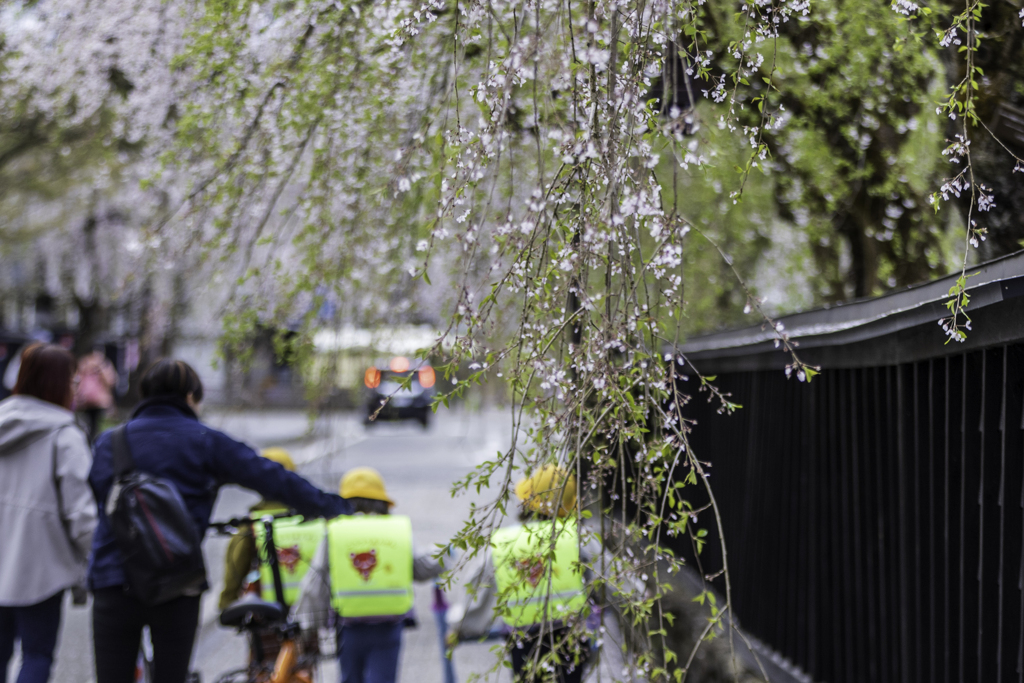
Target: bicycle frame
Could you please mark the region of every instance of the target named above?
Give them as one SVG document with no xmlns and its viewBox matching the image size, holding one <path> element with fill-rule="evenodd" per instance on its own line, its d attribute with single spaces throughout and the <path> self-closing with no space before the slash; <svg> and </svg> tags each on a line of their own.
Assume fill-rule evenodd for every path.
<svg viewBox="0 0 1024 683">
<path fill-rule="evenodd" d="M 285 602 L 283 582 L 280 569 L 280 564 L 274 539 L 273 532 L 273 524 L 274 516 L 268 515 L 260 519 L 264 527 L 265 535 L 264 549 L 273 579 L 276 601 L 285 608 L 286 616 L 291 607 Z"/>
<path fill-rule="evenodd" d="M 294 671 L 298 660 L 298 648 L 294 639 L 288 639 L 283 642 L 281 650 L 276 661 L 270 683 L 312 683 L 312 676 L 305 671 Z"/>
<path fill-rule="evenodd" d="M 284 639 L 277 657 L 270 683 L 312 683 L 312 674 L 304 670 L 295 671 L 299 659 L 296 628 L 290 629 L 284 633 Z M 284 609 L 287 618 L 291 606 L 286 602 L 284 595 L 284 586 L 273 531 L 273 516 L 266 516 L 260 519 L 264 526 L 265 536 L 264 548 L 273 580 L 276 600 Z"/>
</svg>

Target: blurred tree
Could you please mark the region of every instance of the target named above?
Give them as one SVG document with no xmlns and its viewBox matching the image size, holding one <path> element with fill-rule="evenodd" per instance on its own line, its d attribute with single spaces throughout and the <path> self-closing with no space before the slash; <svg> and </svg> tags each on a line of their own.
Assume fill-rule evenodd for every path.
<svg viewBox="0 0 1024 683">
<path fill-rule="evenodd" d="M 752 163 L 771 179 L 779 215 L 799 227 L 816 265 L 812 285 L 814 301 L 826 303 L 876 294 L 886 288 L 923 281 L 932 276 L 932 269 L 945 265 L 942 240 L 944 218 L 936 218 L 926 199 L 939 183 L 935 161 L 939 139 L 919 130 L 941 72 L 937 58 L 920 44 L 900 51 L 899 42 L 908 38 L 909 28 L 899 15 L 864 0 L 840 0 L 784 26 L 775 52 L 754 65 L 756 74 L 738 87 L 764 99 L 762 111 L 743 110 L 739 124 L 764 147 L 764 154 Z M 703 9 L 708 18 L 708 41 L 719 54 L 731 53 L 738 30 L 724 7 L 708 3 Z M 765 125 L 768 111 L 778 116 L 778 125 Z"/>
<path fill-rule="evenodd" d="M 167 216 L 174 200 L 175 180 L 145 188 L 139 184 L 157 175 L 156 154 L 171 137 L 178 82 L 170 68 L 171 57 L 182 49 L 189 2 L 97 3 L 51 0 L 43 2 L 8 2 L 0 10 L 0 217 L 0 256 L 6 263 L 19 262 L 25 277 L 0 279 L 0 289 L 9 305 L 8 322 L 21 311 L 34 307 L 37 297 L 50 297 L 56 302 L 52 326 L 74 328 L 79 352 L 89 351 L 96 340 L 106 336 L 133 335 L 141 338 L 143 360 L 168 351 L 181 309 L 183 288 L 176 284 L 187 268 L 173 240 L 153 240 L 146 230 Z"/>
<path fill-rule="evenodd" d="M 779 116 L 778 126 L 764 127 L 756 109 L 741 109 L 730 119 L 729 102 L 709 103 L 704 96 L 722 76 L 742 28 L 723 5 L 701 5 L 701 30 L 670 44 L 662 72 L 648 92 L 669 120 L 676 109 L 686 112 L 682 132 L 712 151 L 693 169 L 659 172 L 668 198 L 670 183 L 688 189 L 688 210 L 699 214 L 722 247 L 778 306 L 799 307 L 870 294 L 926 279 L 950 263 L 956 231 L 947 229 L 948 214 L 934 215 L 926 201 L 943 176 L 933 151 L 943 143 L 930 112 L 944 80 L 954 81 L 962 67 L 954 46 L 941 53 L 928 45 L 904 17 L 861 0 L 844 0 L 785 24 L 773 53 L 762 58 L 738 91 L 764 100 Z M 163 181 L 140 193 L 136 183 L 159 175 L 153 163 L 175 133 L 185 149 L 203 151 L 181 175 L 193 181 L 194 199 L 221 193 L 234 177 L 235 207 L 212 219 L 220 236 L 213 241 L 238 276 L 282 271 L 277 244 L 323 240 L 305 229 L 294 210 L 295 167 L 273 172 L 281 181 L 258 199 L 264 208 L 239 210 L 269 178 L 230 160 L 267 144 L 299 145 L 312 167 L 322 207 L 379 223 L 382 215 L 368 213 L 372 204 L 355 198 L 374 178 L 365 172 L 340 195 L 327 189 L 341 178 L 315 170 L 330 158 L 359 152 L 315 143 L 264 136 L 267 123 L 285 113 L 269 98 L 236 150 L 223 152 L 221 169 L 209 165 L 225 140 L 217 137 L 216 107 L 178 119 L 195 104 L 190 57 L 170 66 L 187 44 L 185 35 L 206 10 L 185 1 L 115 5 L 106 11 L 68 0 L 9 4 L 4 10 L 0 87 L 4 94 L 0 124 L 0 208 L 9 219 L 2 240 L 9 245 L 48 229 L 76 232 L 74 254 L 87 254 L 85 229 L 108 224 L 90 208 L 103 199 L 129 231 L 156 225 L 181 205 L 183 186 L 166 167 Z M 986 38 L 978 62 L 986 67 L 978 110 L 994 127 L 1012 125 L 1019 99 L 1020 32 L 1012 3 L 1002 0 L 985 17 Z M 732 270 L 711 247 L 687 249 L 688 270 L 710 288 L 691 288 L 691 331 L 739 321 L 746 297 L 732 285 Z M 982 252 L 991 257 L 1015 248 L 1020 240 L 1012 165 L 997 143 L 985 136 L 976 138 L 976 167 L 999 197 L 987 221 L 993 236 Z M 279 32 L 274 39 L 245 48 L 216 41 L 201 49 L 224 51 L 204 88 L 226 87 L 231 78 L 276 58 L 284 68 L 321 47 L 309 44 L 314 34 L 298 33 L 291 58 Z M 731 167 L 747 168 L 741 150 L 723 136 L 715 142 L 710 134 L 725 119 L 756 134 L 770 156 L 756 162 L 769 183 L 742 182 L 746 200 L 735 208 L 719 189 L 732 187 Z M 430 297 L 422 298 L 404 263 L 395 263 L 388 301 L 374 314 L 420 319 L 409 303 L 439 322 L 440 309 Z M 395 188 L 401 209 L 385 223 L 417 224 L 433 190 L 414 180 L 426 172 L 411 168 L 405 178 L 412 191 Z M 421 81 L 410 80 L 404 94 L 422 98 L 421 116 L 429 116 L 437 96 L 447 97 L 452 75 L 438 71 Z M 315 249 L 323 276 L 352 272 L 355 250 Z M 698 42 L 715 58 L 704 80 L 688 74 Z M 23 220 L 41 201 L 65 205 L 40 222 Z M 234 286 L 249 306 L 274 308 L 260 291 Z M 407 148 L 444 149 L 406 127 Z M 300 278 L 291 285 L 296 296 L 310 296 L 315 283 Z M 84 317 L 96 310 L 92 291 L 81 291 Z M 398 238 L 410 261 L 420 236 Z M 506 114 L 523 129 L 524 109 L 513 105 Z M 274 13 L 263 11 L 265 26 L 284 26 Z M 786 272 L 787 288 L 771 287 L 780 269 Z M 375 240 L 367 248 L 395 248 L 398 243 Z M 469 45 L 467 63 L 480 58 L 479 46 Z M 334 75 L 334 91 L 348 82 L 341 70 Z M 287 70 L 285 77 L 268 96 L 277 97 L 287 85 Z M 374 111 L 394 110 L 393 96 Z M 672 82 L 669 97 L 662 97 L 662 80 Z M 328 108 L 318 122 L 321 136 L 327 125 Z M 944 18 L 933 18 L 925 29 L 940 27 Z M 774 196 L 774 207 L 763 202 L 766 191 Z M 358 301 L 357 292 L 346 292 L 345 301 Z M 111 282 L 97 277 L 92 287 Z"/>
<path fill-rule="evenodd" d="M 959 130 L 959 123 L 934 114 L 935 103 L 944 99 L 943 90 L 964 77 L 965 61 L 956 44 L 941 49 L 929 36 L 944 29 L 961 8 L 950 2 L 913 21 L 896 11 L 881 12 L 875 4 L 858 0 L 843 0 L 783 26 L 775 52 L 756 65 L 756 76 L 721 90 L 723 105 L 697 109 L 707 125 L 724 127 L 731 89 L 764 99 L 766 110 L 738 110 L 738 128 L 764 146 L 765 156 L 746 168 L 741 154 L 726 161 L 744 175 L 744 202 L 734 208 L 725 200 L 698 202 L 730 217 L 714 229 L 718 240 L 749 274 L 775 250 L 787 250 L 790 265 L 804 270 L 805 289 L 786 298 L 791 307 L 879 294 L 889 288 L 921 282 L 951 269 L 963 258 L 963 220 L 972 199 L 966 193 L 957 199 L 959 211 L 935 213 L 929 200 L 948 174 L 938 153 Z M 980 252 L 981 259 L 999 256 L 1020 248 L 1024 230 L 1014 159 L 1003 146 L 1024 150 L 1021 65 L 1022 35 L 1018 7 L 1003 0 L 984 12 L 977 64 L 985 69 L 978 86 L 977 111 L 999 139 L 979 127 L 972 136 L 976 178 L 995 192 L 995 206 L 980 220 L 992 237 Z M 739 28 L 727 8 L 706 3 L 707 31 L 699 36 L 680 36 L 676 53 L 691 53 L 702 38 L 720 65 L 735 49 Z M 688 254 L 701 277 L 732 279 L 727 267 L 712 248 L 705 265 L 701 249 Z M 687 189 L 730 186 L 720 166 L 684 182 Z M 777 210 L 765 212 L 762 184 L 751 186 L 746 176 L 754 167 L 763 172 L 774 194 Z M 773 213 L 797 228 L 781 241 L 766 238 L 766 227 L 777 220 Z M 713 68 L 707 77 L 688 86 L 707 95 L 724 75 Z M 733 322 L 744 297 L 733 290 L 729 320 Z M 766 112 L 777 114 L 779 125 L 764 126 Z M 722 315 L 696 316 L 700 327 Z M 702 311 L 714 307 L 711 302 L 695 302 Z M 660 99 L 661 80 L 651 90 Z M 719 306 L 728 302 L 719 295 L 714 296 Z"/>
</svg>

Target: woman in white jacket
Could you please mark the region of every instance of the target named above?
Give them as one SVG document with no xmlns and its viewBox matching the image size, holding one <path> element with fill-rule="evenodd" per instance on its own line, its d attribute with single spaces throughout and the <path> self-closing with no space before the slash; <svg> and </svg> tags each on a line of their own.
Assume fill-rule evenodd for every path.
<svg viewBox="0 0 1024 683">
<path fill-rule="evenodd" d="M 86 560 L 96 522 L 97 509 L 87 481 L 91 460 L 87 439 L 76 423 L 70 409 L 74 393 L 75 359 L 67 350 L 55 345 L 34 344 L 25 349 L 13 395 L 0 402 L 0 683 L 6 683 L 6 672 L 16 639 L 21 642 L 22 666 L 17 683 L 45 683 L 49 677 L 58 635 L 64 590 L 84 583 Z"/>
</svg>

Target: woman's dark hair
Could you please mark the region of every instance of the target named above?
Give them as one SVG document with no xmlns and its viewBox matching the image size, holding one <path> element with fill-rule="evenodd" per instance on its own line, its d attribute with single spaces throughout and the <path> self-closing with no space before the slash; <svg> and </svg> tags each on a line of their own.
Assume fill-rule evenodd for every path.
<svg viewBox="0 0 1024 683">
<path fill-rule="evenodd" d="M 75 375 L 77 364 L 75 357 L 60 345 L 52 344 L 34 343 L 27 347 L 21 355 L 21 363 L 13 394 L 32 396 L 68 409 L 72 407 L 74 396 L 72 381 Z"/>
<path fill-rule="evenodd" d="M 389 514 L 389 510 L 390 506 L 388 502 L 379 500 L 359 497 L 353 497 L 346 499 L 352 506 L 355 513 L 372 514 L 384 515 Z"/>
<path fill-rule="evenodd" d="M 145 373 L 141 381 L 140 388 L 142 399 L 158 396 L 175 396 L 185 400 L 191 393 L 194 403 L 200 403 L 203 398 L 203 385 L 196 371 L 184 361 L 168 359 L 162 359 L 155 362 Z"/>
</svg>

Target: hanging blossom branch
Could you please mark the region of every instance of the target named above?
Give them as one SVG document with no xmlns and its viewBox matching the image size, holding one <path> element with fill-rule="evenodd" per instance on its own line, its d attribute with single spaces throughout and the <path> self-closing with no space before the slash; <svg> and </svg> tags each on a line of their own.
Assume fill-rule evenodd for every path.
<svg viewBox="0 0 1024 683">
<path fill-rule="evenodd" d="M 978 79 L 984 75 L 983 70 L 974 62 L 983 36 L 977 29 L 986 5 L 978 0 L 966 0 L 963 10 L 953 16 L 949 25 L 937 32 L 939 48 L 956 48 L 964 54 L 964 76 L 951 86 L 945 99 L 936 109 L 936 114 L 946 116 L 951 120 L 960 122 L 960 130 L 941 153 L 962 170 L 945 180 L 940 188 L 930 198 L 934 210 L 938 213 L 942 203 L 969 193 L 968 209 L 965 224 L 965 241 L 959 276 L 948 292 L 949 298 L 945 305 L 950 314 L 937 322 L 947 336 L 946 344 L 951 341 L 964 342 L 971 327 L 971 320 L 967 312 L 970 301 L 968 290 L 968 260 L 972 248 L 978 248 L 987 236 L 987 229 L 978 225 L 976 213 L 985 213 L 995 206 L 995 195 L 984 183 L 976 181 L 971 156 L 972 128 L 982 127 L 1015 161 L 1014 173 L 1022 168 L 1022 159 L 1008 149 L 980 119 L 977 112 Z M 892 5 L 893 10 L 908 17 L 920 18 L 931 15 L 932 11 L 908 0 L 896 0 Z"/>
<path fill-rule="evenodd" d="M 787 379 L 795 375 L 800 382 L 809 382 L 820 373 L 821 367 L 808 364 L 800 359 L 796 351 L 798 344 L 796 340 L 791 339 L 783 323 L 775 319 L 764 310 L 762 299 L 756 296 L 735 266 L 732 258 L 723 250 L 719 244 L 704 231 L 695 228 L 695 231 L 715 248 L 729 267 L 734 277 L 744 292 L 746 299 L 743 313 L 748 314 L 755 310 L 763 322 L 763 326 L 771 329 L 774 334 L 774 344 L 777 349 L 781 348 L 792 360 L 785 366 L 785 372 Z M 723 406 L 727 412 L 732 412 L 733 408 L 723 402 Z"/>
<path fill-rule="evenodd" d="M 970 151 L 970 126 L 979 124 L 975 103 L 976 79 L 982 72 L 974 63 L 979 41 L 974 22 L 981 19 L 982 5 L 976 0 L 968 0 L 964 12 L 957 16 L 940 41 L 941 46 L 960 45 L 959 33 L 966 35 L 966 72 L 964 78 L 952 87 L 949 97 L 941 109 L 953 119 L 959 114 L 963 130 L 943 152 L 954 165 L 964 161 L 964 169 L 951 180 L 946 182 L 937 194 L 947 201 L 951 193 L 959 198 L 961 192 L 970 190 L 970 201 L 966 223 L 966 241 L 960 275 L 949 292 L 951 299 L 945 303 L 951 315 L 938 321 L 950 341 L 965 342 L 967 333 L 971 328 L 971 320 L 966 311 L 971 298 L 967 291 L 967 261 L 971 246 L 977 248 L 985 238 L 985 228 L 979 228 L 974 217 L 975 208 L 982 213 L 994 206 L 994 197 L 983 185 L 976 185 Z M 938 210 L 938 198 L 933 194 L 932 201 Z"/>
<path fill-rule="evenodd" d="M 593 585 L 644 644 L 630 654 L 631 671 L 656 681 L 686 675 L 691 645 L 670 641 L 660 600 L 686 562 L 663 538 L 705 539 L 704 523 L 720 527 L 718 505 L 691 505 L 686 498 L 711 494 L 704 465 L 685 449 L 685 392 L 681 392 L 672 341 L 686 306 L 682 286 L 684 239 L 692 224 L 684 205 L 666 216 L 655 168 L 661 161 L 660 147 L 685 133 L 664 118 L 651 89 L 674 45 L 687 42 L 687 68 L 705 80 L 713 64 L 702 44 L 702 4 L 681 0 L 592 0 L 582 3 L 542 0 L 393 0 L 372 4 L 306 0 L 270 12 L 253 2 L 212 2 L 182 63 L 211 84 L 205 97 L 191 103 L 178 130 L 189 151 L 217 173 L 193 197 L 219 218 L 208 235 L 214 245 L 255 240 L 243 253 L 256 264 L 263 257 L 279 293 L 260 290 L 263 315 L 292 316 L 297 308 L 310 328 L 360 319 L 381 320 L 431 304 L 413 295 L 416 277 L 443 287 L 445 331 L 423 355 L 433 355 L 446 402 L 477 382 L 498 378 L 507 384 L 514 404 L 514 434 L 504 449 L 455 485 L 455 492 L 491 490 L 494 500 L 474 508 L 450 543 L 468 558 L 487 547 L 491 533 L 510 511 L 513 482 L 546 463 L 578 474 L 583 537 L 602 541 L 607 551 Z M 743 106 L 759 112 L 761 124 L 743 132 L 755 156 L 765 153 L 758 131 L 773 120 L 765 99 L 745 103 L 738 87 L 769 58 L 776 74 L 775 44 L 780 25 L 809 11 L 807 1 L 753 2 L 739 13 L 739 39 L 708 96 L 714 106 L 731 83 L 727 121 Z M 695 646 L 733 629 L 727 565 L 700 572 L 727 581 L 725 607 L 711 606 L 712 625 Z M 782 326 L 766 317 L 803 380 L 816 370 L 801 364 Z M 729 411 L 739 407 L 706 376 L 698 384 Z M 273 207 L 302 219 L 296 230 L 267 223 Z M 570 620 L 575 640 L 585 637 L 582 621 Z M 246 287 L 262 280 L 255 264 Z M 325 316 L 323 303 L 336 302 L 335 313 Z M 663 99 L 673 84 L 662 82 Z"/>
<path fill-rule="evenodd" d="M 651 410 L 669 400 L 676 384 L 672 363 L 664 363 L 658 344 L 666 310 L 683 308 L 678 276 L 685 223 L 667 220 L 660 208 L 660 186 L 653 174 L 653 133 L 661 127 L 644 101 L 642 84 L 636 80 L 664 55 L 642 38 L 658 20 L 629 6 L 595 3 L 575 17 L 571 11 L 544 18 L 542 5 L 524 6 L 506 26 L 492 25 L 494 11 L 483 15 L 489 24 L 479 34 L 504 37 L 505 43 L 489 41 L 487 52 L 504 56 L 501 62 L 492 57 L 486 77 L 465 87 L 482 107 L 478 129 L 463 121 L 446 138 L 450 172 L 441 218 L 431 229 L 434 245 L 455 232 L 471 244 L 488 232 L 496 253 L 517 255 L 497 268 L 501 274 L 474 312 L 460 305 L 455 314 L 464 330 L 454 346 L 483 354 L 480 373 L 496 365 L 508 347 L 460 343 L 462 338 L 480 339 L 489 305 L 509 296 L 522 297 L 521 318 L 511 333 L 517 361 L 506 371 L 518 406 L 533 415 L 534 428 L 515 434 L 504 456 L 469 475 L 456 489 L 487 487 L 496 474 L 507 487 L 515 472 L 553 461 L 574 472 L 585 462 L 592 488 L 610 487 L 608 514 L 618 507 L 625 516 L 626 501 L 640 509 L 642 516 L 623 522 L 625 536 L 643 539 L 661 521 L 667 487 L 674 486 L 671 437 L 648 435 Z M 657 545 L 643 540 L 634 563 L 619 555 L 628 576 L 657 584 L 652 597 L 622 593 L 623 577 L 607 582 L 628 622 L 647 621 L 651 603 L 665 590 L 659 578 L 650 579 L 651 554 L 677 571 L 683 562 Z M 660 641 L 661 660 L 645 649 L 636 654 L 635 667 L 655 679 L 670 675 L 682 663 L 665 640 L 660 621 L 649 626 L 647 637 Z M 477 519 L 470 519 L 452 544 L 464 549 L 483 548 L 506 498 L 500 498 Z M 522 146 L 510 132 L 509 117 L 515 112 L 531 125 L 533 138 Z M 559 24 L 571 26 L 569 45 L 536 36 Z M 678 497 L 671 524 L 684 524 L 685 501 Z M 556 83 L 555 96 L 540 96 L 535 81 Z M 505 194 L 496 202 L 492 178 L 505 176 Z M 717 620 L 706 636 L 725 628 L 724 612 L 713 608 Z M 671 36 L 661 35 L 652 43 L 665 46 Z M 628 461 L 635 478 L 620 474 Z M 544 69 L 561 69 L 545 78 Z"/>
</svg>

